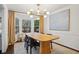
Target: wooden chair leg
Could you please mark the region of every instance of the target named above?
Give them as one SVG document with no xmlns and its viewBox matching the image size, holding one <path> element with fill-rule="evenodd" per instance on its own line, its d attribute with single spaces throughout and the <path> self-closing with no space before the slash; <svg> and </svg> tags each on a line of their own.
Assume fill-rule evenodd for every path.
<svg viewBox="0 0 79 59">
<path fill-rule="evenodd" d="M 50 45 L 51 49 L 53 48 L 52 45 L 52 41 L 50 41 Z"/>
<path fill-rule="evenodd" d="M 50 43 L 51 47 L 50 45 L 51 49 L 51 53 L 53 49 L 52 40 Z"/>
<path fill-rule="evenodd" d="M 52 41 L 51 44 L 51 50 L 53 48 L 52 45 Z"/>
</svg>

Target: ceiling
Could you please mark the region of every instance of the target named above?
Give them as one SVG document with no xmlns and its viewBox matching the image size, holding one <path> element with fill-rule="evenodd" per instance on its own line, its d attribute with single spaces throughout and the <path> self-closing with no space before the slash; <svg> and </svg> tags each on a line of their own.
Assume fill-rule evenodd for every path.
<svg viewBox="0 0 79 59">
<path fill-rule="evenodd" d="M 30 10 L 28 9 L 34 9 L 35 12 L 37 8 L 37 5 L 35 4 L 7 4 L 8 9 L 11 10 L 21 12 L 26 12 Z M 48 9 L 46 10 L 50 12 L 55 10 L 58 9 L 62 8 L 69 5 L 67 4 L 41 4 L 40 6 L 40 10 Z"/>
</svg>

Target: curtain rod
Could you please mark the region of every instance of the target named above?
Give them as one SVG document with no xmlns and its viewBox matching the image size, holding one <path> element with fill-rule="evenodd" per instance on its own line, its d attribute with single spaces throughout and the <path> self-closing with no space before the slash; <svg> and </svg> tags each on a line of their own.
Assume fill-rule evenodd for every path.
<svg viewBox="0 0 79 59">
<path fill-rule="evenodd" d="M 28 14 L 27 13 L 18 11 L 14 11 L 15 12 L 24 14 Z M 9 11 L 13 11 L 14 10 L 7 10 Z"/>
</svg>

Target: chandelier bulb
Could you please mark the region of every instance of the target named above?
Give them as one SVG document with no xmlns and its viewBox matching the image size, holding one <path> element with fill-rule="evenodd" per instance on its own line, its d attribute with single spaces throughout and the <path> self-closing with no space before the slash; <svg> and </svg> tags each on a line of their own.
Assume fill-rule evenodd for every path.
<svg viewBox="0 0 79 59">
<path fill-rule="evenodd" d="M 28 10 L 27 14 L 29 15 L 30 13 Z"/>
<path fill-rule="evenodd" d="M 30 15 L 30 18 L 33 18 L 33 15 Z"/>
<path fill-rule="evenodd" d="M 50 12 L 46 12 L 47 16 L 49 13 Z"/>
<path fill-rule="evenodd" d="M 33 11 L 33 9 L 30 9 L 30 11 Z"/>
<path fill-rule="evenodd" d="M 48 16 L 44 15 L 44 19 L 45 18 Z"/>
</svg>

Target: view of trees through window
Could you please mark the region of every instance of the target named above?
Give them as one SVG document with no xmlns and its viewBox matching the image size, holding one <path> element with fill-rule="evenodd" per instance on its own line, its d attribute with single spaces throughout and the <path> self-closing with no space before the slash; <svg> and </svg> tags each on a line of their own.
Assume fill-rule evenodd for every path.
<svg viewBox="0 0 79 59">
<path fill-rule="evenodd" d="M 15 25 L 16 30 L 15 31 L 16 34 L 19 33 L 19 20 L 20 19 L 16 18 Z"/>
<path fill-rule="evenodd" d="M 31 32 L 31 20 L 22 20 L 22 32 Z"/>
<path fill-rule="evenodd" d="M 34 32 L 39 32 L 39 20 L 34 20 Z"/>
<path fill-rule="evenodd" d="M 22 22 L 22 32 L 25 32 L 23 33 L 27 32 L 26 33 L 31 32 L 31 20 L 27 20 L 23 19 Z M 39 20 L 34 20 L 34 32 L 39 32 Z M 18 34 L 19 32 L 19 28 L 20 22 L 18 18 L 16 18 L 15 25 L 15 29 L 16 27 L 15 33 Z"/>
</svg>

